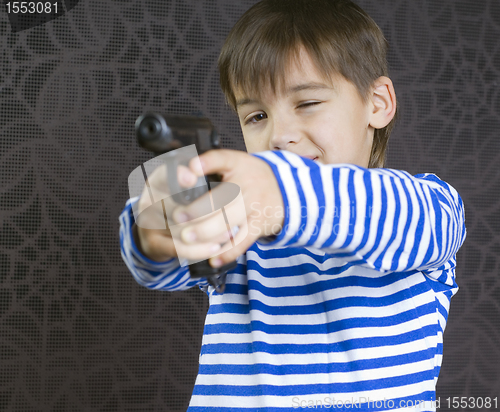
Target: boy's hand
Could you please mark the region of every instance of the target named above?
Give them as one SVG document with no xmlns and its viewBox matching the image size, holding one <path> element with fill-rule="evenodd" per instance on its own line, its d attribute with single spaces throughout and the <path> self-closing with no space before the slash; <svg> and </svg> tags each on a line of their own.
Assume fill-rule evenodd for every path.
<svg viewBox="0 0 500 412">
<path fill-rule="evenodd" d="M 133 227 L 133 234 L 136 245 L 141 252 L 153 261 L 162 262 L 178 256 L 193 260 L 205 259 L 214 255 L 215 251 L 220 249 L 221 239 L 210 239 L 206 242 L 199 242 L 194 245 L 188 245 L 178 241 L 174 242 L 171 232 L 165 218 L 165 214 L 172 220 L 172 213 L 179 205 L 173 201 L 169 191 L 167 172 L 167 167 L 163 165 L 155 169 L 148 178 L 149 187 L 161 201 L 151 204 L 148 187 L 145 186 L 138 202 L 138 218 Z M 181 187 L 192 187 L 196 181 L 190 184 L 182 178 L 187 175 L 191 175 L 186 167 L 180 165 L 177 172 L 178 182 Z"/>
<path fill-rule="evenodd" d="M 259 238 L 276 234 L 281 230 L 284 218 L 283 211 L 283 201 L 278 183 L 270 166 L 262 160 L 244 152 L 232 150 L 211 150 L 199 156 L 199 162 L 191 161 L 189 169 L 180 170 L 179 181 L 184 183 L 185 187 L 192 187 L 199 176 L 216 173 L 221 175 L 223 182 L 230 182 L 239 186 L 245 206 L 244 211 L 239 205 L 224 207 L 229 221 L 233 226 L 238 226 L 239 232 L 234 236 L 235 246 L 215 257 L 210 259 L 210 264 L 215 267 L 234 261 L 240 255 L 246 252 L 251 245 Z M 181 238 L 184 245 L 194 247 L 198 245 L 211 243 L 215 240 L 225 244 L 229 243 L 229 235 L 225 226 L 220 224 L 220 219 L 215 216 L 187 226 L 181 231 Z M 190 220 L 190 216 L 198 216 L 197 210 L 202 202 L 195 201 L 188 205 L 178 207 L 173 214 L 173 219 L 179 223 Z"/>
</svg>

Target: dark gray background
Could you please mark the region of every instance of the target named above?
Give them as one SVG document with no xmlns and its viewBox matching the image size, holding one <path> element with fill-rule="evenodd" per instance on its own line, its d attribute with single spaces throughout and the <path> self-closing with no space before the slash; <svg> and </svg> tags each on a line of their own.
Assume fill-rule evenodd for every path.
<svg viewBox="0 0 500 412">
<path fill-rule="evenodd" d="M 243 149 L 239 128 L 219 89 L 216 59 L 223 40 L 239 16 L 256 1 L 210 0 L 82 0 L 62 17 L 35 28 L 13 34 L 4 8 L 0 14 L 0 331 L 0 411 L 185 411 L 196 373 L 207 298 L 198 289 L 172 294 L 145 290 L 137 285 L 119 256 L 118 217 L 128 196 L 127 174 L 152 156 L 136 146 L 133 130 L 134 119 L 148 109 L 182 114 L 201 111 L 212 119 L 228 148 Z M 401 117 L 390 142 L 388 166 L 416 173 L 432 171 L 458 189 L 465 203 L 468 237 L 458 256 L 457 280 L 462 290 L 453 299 L 445 337 L 444 358 L 437 394 L 445 411 L 447 397 L 500 397 L 500 282 L 499 278 L 500 100 L 500 0 L 463 1 L 411 0 L 358 0 L 382 28 L 390 42 L 390 69 L 397 93 Z"/>
</svg>

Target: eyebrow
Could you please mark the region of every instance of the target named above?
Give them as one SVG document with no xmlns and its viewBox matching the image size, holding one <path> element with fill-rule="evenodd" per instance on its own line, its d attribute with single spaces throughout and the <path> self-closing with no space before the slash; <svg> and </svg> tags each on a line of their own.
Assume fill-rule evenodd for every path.
<svg viewBox="0 0 500 412">
<path fill-rule="evenodd" d="M 321 83 L 317 83 L 311 82 L 313 83 L 309 83 L 301 84 L 291 87 L 286 90 L 286 94 L 291 94 L 299 92 L 305 90 L 319 90 L 326 89 L 331 90 L 335 88 Z M 258 100 L 249 98 L 243 98 L 236 101 L 236 107 L 245 106 L 243 105 L 258 103 Z"/>
</svg>

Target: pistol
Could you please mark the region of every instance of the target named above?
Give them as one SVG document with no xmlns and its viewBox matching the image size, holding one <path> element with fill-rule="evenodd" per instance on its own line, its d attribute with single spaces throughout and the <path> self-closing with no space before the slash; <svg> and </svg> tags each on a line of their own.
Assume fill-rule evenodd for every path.
<svg viewBox="0 0 500 412">
<path fill-rule="evenodd" d="M 135 126 L 137 141 L 141 147 L 158 155 L 195 144 L 198 155 L 209 150 L 220 148 L 220 142 L 216 129 L 208 118 L 199 116 L 175 115 L 164 115 L 157 113 L 147 113 L 138 117 Z M 221 176 L 216 174 L 206 175 L 205 179 L 208 184 L 204 187 L 195 187 L 191 189 L 180 188 L 177 179 L 177 167 L 182 164 L 187 166 L 190 158 L 175 155 L 167 165 L 168 179 L 169 186 L 174 194 L 172 196 L 176 203 L 187 205 L 208 191 L 209 182 L 221 182 Z M 238 265 L 235 261 L 218 268 L 214 268 L 209 265 L 208 259 L 189 265 L 190 274 L 192 278 L 206 277 L 209 283 L 215 288 L 218 293 L 223 293 L 227 271 L 233 269 Z M 228 223 L 227 217 L 223 216 Z"/>
</svg>

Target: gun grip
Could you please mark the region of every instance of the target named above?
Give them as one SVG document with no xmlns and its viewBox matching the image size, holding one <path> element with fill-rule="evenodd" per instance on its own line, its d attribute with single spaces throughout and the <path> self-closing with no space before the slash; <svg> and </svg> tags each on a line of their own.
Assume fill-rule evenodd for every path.
<svg viewBox="0 0 500 412">
<path fill-rule="evenodd" d="M 193 278 L 197 278 L 206 277 L 209 283 L 215 288 L 218 293 L 223 293 L 225 289 L 225 282 L 226 276 L 228 271 L 234 269 L 237 265 L 236 261 L 231 262 L 223 266 L 218 268 L 214 268 L 210 266 L 208 260 L 205 260 L 189 265 L 190 276 Z"/>
<path fill-rule="evenodd" d="M 199 178 L 206 180 L 205 186 L 199 186 L 189 189 L 180 188 L 177 177 L 177 168 L 179 164 L 187 165 L 189 160 L 185 160 L 181 162 L 168 162 L 168 177 L 169 187 L 174 194 L 172 197 L 177 204 L 187 205 L 189 204 L 204 194 L 208 192 L 209 187 L 208 182 L 222 182 L 222 177 L 217 174 L 206 175 L 208 176 Z M 225 282 L 227 271 L 234 269 L 237 265 L 236 261 L 231 262 L 221 267 L 217 268 L 211 267 L 208 260 L 197 262 L 189 265 L 190 277 L 197 278 L 206 277 L 209 283 L 215 288 L 218 293 L 223 293 L 225 289 Z"/>
</svg>

